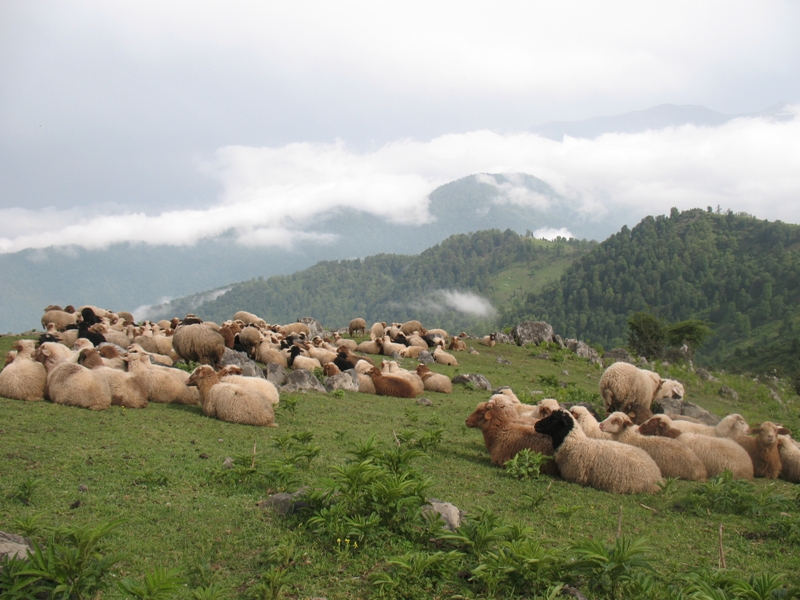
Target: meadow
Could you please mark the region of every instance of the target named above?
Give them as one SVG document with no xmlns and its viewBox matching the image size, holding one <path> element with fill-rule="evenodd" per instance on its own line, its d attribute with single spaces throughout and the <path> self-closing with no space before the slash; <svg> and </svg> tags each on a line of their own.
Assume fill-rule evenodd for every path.
<svg viewBox="0 0 800 600">
<path fill-rule="evenodd" d="M 760 597 L 736 595 L 734 582 L 754 584 L 753 574 L 784 575 L 764 597 L 794 597 L 790 588 L 799 586 L 800 506 L 797 486 L 781 481 L 691 483 L 670 480 L 659 495 L 617 496 L 546 477 L 528 477 L 491 465 L 480 431 L 466 428 L 463 420 L 491 393 L 457 384 L 452 395 L 430 393 L 431 407 L 415 401 L 345 392 L 282 395 L 275 428 L 252 428 L 206 418 L 198 407 L 152 404 L 144 410 L 109 409 L 101 412 L 0 398 L 0 531 L 27 535 L 44 546 L 111 521 L 116 525 L 97 544 L 98 553 L 114 559 L 90 593 L 64 597 L 287 598 L 424 598 L 555 597 L 563 583 L 573 585 L 589 598 L 688 598 L 693 576 L 721 590 L 717 598 Z M 481 373 L 496 387 L 510 385 L 525 403 L 547 397 L 600 404 L 596 386 L 603 369 L 556 348 L 476 347 L 481 354 L 458 353 L 459 367 L 432 366 L 444 374 Z M 686 398 L 720 415 L 739 411 L 752 424 L 769 418 L 794 430 L 800 425 L 798 397 L 783 383 L 716 373 L 721 382 L 704 381 L 683 366 L 659 367 L 659 371 L 685 383 Z M 419 495 L 456 504 L 470 519 L 456 534 L 444 535 L 418 514 Z M 330 491 L 311 496 L 307 510 L 284 516 L 258 505 L 272 493 L 304 488 Z M 392 461 L 396 496 L 376 497 L 374 464 L 383 467 Z M 336 514 L 337 498 L 361 504 L 360 515 Z M 735 403 L 717 395 L 722 383 L 738 391 Z M 15 338 L 0 338 L 2 354 Z"/>
</svg>

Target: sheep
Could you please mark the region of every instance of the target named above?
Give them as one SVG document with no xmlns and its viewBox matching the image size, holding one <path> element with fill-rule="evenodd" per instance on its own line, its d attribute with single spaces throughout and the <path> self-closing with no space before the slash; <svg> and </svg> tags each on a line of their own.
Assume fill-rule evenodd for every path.
<svg viewBox="0 0 800 600">
<path fill-rule="evenodd" d="M 125 311 L 119 311 L 117 314 L 119 318 L 120 319 L 125 323 L 134 323 L 135 319 L 131 312 Z"/>
<path fill-rule="evenodd" d="M 61 310 L 46 310 L 41 319 L 42 327 L 46 329 L 48 325 L 52 323 L 57 331 L 65 331 L 68 325 L 77 325 L 77 315 Z"/>
<path fill-rule="evenodd" d="M 406 358 L 417 359 L 422 351 L 427 351 L 427 345 L 425 348 L 415 345 L 410 345 L 404 349 L 399 352 L 399 354 L 402 358 Z"/>
<path fill-rule="evenodd" d="M 276 427 L 273 405 L 261 392 L 240 384 L 222 382 L 211 366 L 201 365 L 194 370 L 185 383 L 186 386 L 196 386 L 199 392 L 203 413 L 207 416 L 227 422 L 247 425 Z"/>
<path fill-rule="evenodd" d="M 382 344 L 382 355 L 393 357 L 395 353 L 399 353 L 398 354 L 406 349 L 406 345 L 399 343 L 393 343 L 388 335 L 383 337 Z"/>
<path fill-rule="evenodd" d="M 172 345 L 177 354 L 187 362 L 194 361 L 204 364 L 217 365 L 225 352 L 225 344 L 223 336 L 204 323 L 193 323 L 191 324 L 182 324 L 177 327 L 172 337 Z"/>
<path fill-rule="evenodd" d="M 788 435 L 779 435 L 778 446 L 782 468 L 779 476 L 783 479 L 795 483 L 800 483 L 800 449 Z"/>
<path fill-rule="evenodd" d="M 306 336 L 310 336 L 310 330 L 308 326 L 304 323 L 300 322 L 296 322 L 278 327 L 278 332 L 285 336 L 288 336 L 292 334 L 303 334 Z"/>
<path fill-rule="evenodd" d="M 129 349 L 128 354 L 124 357 L 128 365 L 128 371 L 143 383 L 147 391 L 148 402 L 182 404 L 195 405 L 199 403 L 199 394 L 197 390 L 184 386 L 190 374 L 177 369 L 152 365 L 148 355 L 135 349 Z"/>
<path fill-rule="evenodd" d="M 749 428 L 748 424 L 742 416 L 736 413 L 733 413 L 723 418 L 716 426 L 711 426 L 701 423 L 694 423 L 689 421 L 672 419 L 667 415 L 654 415 L 650 420 L 655 419 L 656 422 L 665 422 L 661 426 L 664 430 L 668 426 L 678 430 L 683 433 L 690 432 L 713 437 L 728 438 L 732 438 L 739 435 L 747 435 Z M 656 427 L 655 423 L 645 430 Z"/>
<path fill-rule="evenodd" d="M 258 377 L 250 377 L 244 376 L 241 368 L 234 365 L 227 365 L 218 371 L 218 375 L 223 383 L 233 383 L 245 386 L 262 393 L 273 406 L 279 405 L 279 393 L 276 387 L 271 381 Z"/>
<path fill-rule="evenodd" d="M 254 357 L 256 361 L 264 364 L 273 363 L 278 364 L 287 369 L 289 365 L 287 356 L 277 348 L 270 341 L 263 341 L 255 350 Z"/>
<path fill-rule="evenodd" d="M 16 353 L 12 362 L 7 364 L 0 374 L 0 396 L 13 399 L 29 401 L 36 401 L 43 400 L 44 396 L 47 377 L 47 371 L 42 363 L 34 359 L 35 344 L 34 340 L 18 340 L 13 346 Z"/>
<path fill-rule="evenodd" d="M 396 361 L 383 361 L 381 364 L 381 374 L 399 377 L 411 383 L 415 397 L 421 395 L 425 389 L 423 380 L 415 372 L 411 372 L 404 369 L 400 368 Z"/>
<path fill-rule="evenodd" d="M 355 334 L 358 333 L 361 335 L 366 335 L 366 323 L 365 319 L 361 318 L 354 318 L 349 322 L 348 332 L 351 337 L 355 337 Z"/>
<path fill-rule="evenodd" d="M 410 382 L 402 378 L 389 375 L 383 375 L 375 366 L 366 373 L 372 380 L 375 390 L 375 394 L 379 395 L 406 398 L 411 398 L 415 397 L 414 388 Z"/>
<path fill-rule="evenodd" d="M 537 414 L 536 416 L 540 419 L 544 418 L 548 416 L 553 412 L 560 409 L 560 406 L 557 400 L 550 398 L 545 398 L 538 402 L 536 406 L 537 410 Z"/>
<path fill-rule="evenodd" d="M 76 363 L 67 361 L 52 354 L 44 354 L 39 352 L 41 346 L 37 351 L 37 359 L 44 360 L 44 365 L 47 371 L 47 378 L 45 390 L 45 396 L 54 403 L 85 408 L 92 410 L 105 410 L 110 406 L 112 401 L 110 387 L 104 378 L 98 374 Z"/>
<path fill-rule="evenodd" d="M 569 411 L 581 427 L 585 434 L 590 438 L 611 440 L 613 437 L 610 433 L 604 432 L 599 426 L 599 424 L 595 417 L 590 413 L 588 409 L 582 406 L 573 406 Z"/>
<path fill-rule="evenodd" d="M 496 336 L 495 332 L 490 334 L 482 337 L 479 341 L 479 343 L 485 346 L 490 347 L 494 347 L 496 344 Z"/>
<path fill-rule="evenodd" d="M 123 332 L 111 329 L 103 323 L 98 323 L 90 328 L 90 331 L 102 335 L 104 339 L 103 341 L 116 345 L 122 348 L 126 348 L 131 342 L 127 335 Z M 102 342 L 94 344 L 97 348 Z"/>
<path fill-rule="evenodd" d="M 659 485 L 663 480 L 658 466 L 644 450 L 609 440 L 593 439 L 587 437 L 570 413 L 564 410 L 559 410 L 534 425 L 535 431 L 551 436 L 555 454 L 555 461 L 563 478 L 567 481 L 613 493 L 656 493 L 659 489 Z"/>
<path fill-rule="evenodd" d="M 337 357 L 333 362 L 343 371 L 353 368 L 357 368 L 358 362 L 364 362 L 370 366 L 374 366 L 374 362 L 371 358 L 354 354 L 349 348 L 343 346 L 338 348 Z M 367 368 L 362 371 L 366 372 Z"/>
<path fill-rule="evenodd" d="M 403 334 L 407 336 L 417 332 L 424 335 L 426 331 L 421 322 L 417 320 L 411 320 L 404 323 L 400 326 L 400 330 Z"/>
<path fill-rule="evenodd" d="M 467 427 L 480 429 L 483 435 L 486 448 L 494 465 L 501 466 L 523 449 L 529 449 L 549 456 L 553 456 L 553 447 L 550 438 L 537 432 L 531 423 L 520 420 L 514 407 L 514 403 L 505 396 L 495 395 L 487 402 L 479 403 L 475 410 L 464 422 Z M 557 475 L 559 470 L 552 459 L 542 465 L 541 472 L 550 475 Z"/>
<path fill-rule="evenodd" d="M 458 362 L 454 356 L 444 351 L 438 346 L 433 353 L 433 358 L 437 363 L 449 366 L 459 366 Z"/>
<path fill-rule="evenodd" d="M 626 414 L 621 412 L 614 412 L 602 422 L 598 426 L 600 432 L 610 435 L 611 439 L 622 443 L 641 448 L 647 452 L 655 461 L 664 477 L 698 481 L 705 481 L 707 474 L 706 467 L 696 454 L 677 440 L 664 437 L 643 436 L 638 432 L 638 428 Z"/>
<path fill-rule="evenodd" d="M 148 406 L 147 393 L 147 387 L 142 379 L 135 377 L 134 373 L 129 373 L 106 366 L 100 352 L 95 349 L 83 349 L 78 362 L 104 379 L 108 385 L 111 393 L 111 404 L 128 408 L 144 408 Z"/>
<path fill-rule="evenodd" d="M 603 398 L 605 410 L 609 413 L 619 410 L 630 415 L 636 424 L 641 424 L 652 416 L 651 405 L 654 400 L 668 393 L 679 399 L 683 397 L 683 387 L 677 382 L 662 379 L 657 373 L 640 369 L 628 363 L 618 362 L 607 368 L 601 377 L 599 383 L 600 393 Z"/>
<path fill-rule="evenodd" d="M 334 344 L 337 348 L 346 347 L 349 351 L 355 352 L 358 344 L 355 340 L 344 338 L 343 339 L 337 331 L 333 336 L 334 340 Z"/>
<path fill-rule="evenodd" d="M 267 324 L 265 320 L 252 313 L 245 311 L 237 311 L 233 316 L 233 321 L 242 321 L 246 325 L 253 325 L 257 327 L 262 327 L 266 328 Z"/>
<path fill-rule="evenodd" d="M 699 434 L 687 432 L 682 434 L 677 438 L 679 442 L 694 451 L 706 467 L 708 476 L 713 477 L 727 470 L 731 471 L 734 478 L 751 480 L 754 476 L 753 462 L 745 449 L 734 441 L 726 438 L 715 438 Z"/>
<path fill-rule="evenodd" d="M 366 354 L 378 355 L 382 354 L 383 342 L 381 338 L 370 341 L 364 341 L 357 345 L 356 350 L 358 352 Z"/>
<path fill-rule="evenodd" d="M 333 362 L 337 359 L 338 353 L 324 348 L 306 344 L 305 348 L 311 358 L 318 360 L 321 365 Z"/>
<path fill-rule="evenodd" d="M 427 365 L 417 365 L 416 371 L 417 375 L 422 379 L 424 386 L 424 390 L 448 394 L 452 393 L 452 382 L 449 377 L 438 373 L 432 372 Z"/>
<path fill-rule="evenodd" d="M 459 337 L 453 337 L 448 347 L 449 350 L 458 351 L 463 351 L 467 350 L 467 346 L 463 339 Z"/>
<path fill-rule="evenodd" d="M 745 435 L 736 436 L 732 439 L 746 450 L 753 464 L 754 477 L 773 479 L 777 478 L 781 471 L 781 463 L 778 445 L 778 435 L 791 435 L 789 430 L 772 422 L 766 421 L 758 425 L 750 428 L 749 433 L 756 434 L 756 438 Z"/>
<path fill-rule="evenodd" d="M 321 369 L 322 366 L 319 360 L 301 354 L 303 350 L 298 346 L 294 345 L 290 348 L 287 360 L 288 369 L 289 368 L 293 370 L 304 369 L 312 372 L 316 369 Z"/>
</svg>

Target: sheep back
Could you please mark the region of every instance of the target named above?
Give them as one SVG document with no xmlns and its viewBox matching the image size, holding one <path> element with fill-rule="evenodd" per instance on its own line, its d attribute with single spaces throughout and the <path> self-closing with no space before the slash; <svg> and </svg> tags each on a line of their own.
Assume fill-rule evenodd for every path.
<svg viewBox="0 0 800 600">
<path fill-rule="evenodd" d="M 350 321 L 348 328 L 348 333 L 352 338 L 356 333 L 360 333 L 361 335 L 365 335 L 366 331 L 366 323 L 365 319 L 361 318 L 355 318 Z"/>
<path fill-rule="evenodd" d="M 222 335 L 203 324 L 189 324 L 178 327 L 172 337 L 172 345 L 177 354 L 186 361 L 195 361 L 201 364 L 215 365 L 219 363 L 225 351 L 225 343 Z"/>
<path fill-rule="evenodd" d="M 633 365 L 623 362 L 617 362 L 606 369 L 599 382 L 600 393 L 603 398 L 605 408 L 608 413 L 620 411 L 631 415 L 636 424 L 640 424 L 652 416 L 650 407 L 662 380 L 657 373 L 640 369 Z"/>
<path fill-rule="evenodd" d="M 43 400 L 47 377 L 47 373 L 43 364 L 28 358 L 18 357 L 0 372 L 0 396 L 13 399 L 28 401 L 36 401 Z"/>
<path fill-rule="evenodd" d="M 753 479 L 754 475 L 753 463 L 747 451 L 733 440 L 725 438 L 718 438 L 692 433 L 684 433 L 677 438 L 679 442 L 692 450 L 705 465 L 708 477 L 713 477 L 729 469 L 735 479 Z"/>
<path fill-rule="evenodd" d="M 111 404 L 111 391 L 107 382 L 92 371 L 76 363 L 63 362 L 54 366 L 48 374 L 46 390 L 49 398 L 53 403 L 97 410 L 107 409 Z"/>
<path fill-rule="evenodd" d="M 210 388 L 203 402 L 203 412 L 208 416 L 230 423 L 259 426 L 275 427 L 275 417 L 272 403 L 260 392 L 232 383 L 219 383 Z"/>
<path fill-rule="evenodd" d="M 795 483 L 800 483 L 800 450 L 789 436 L 783 435 L 779 436 L 778 446 L 782 467 L 780 477 L 785 480 Z"/>
</svg>

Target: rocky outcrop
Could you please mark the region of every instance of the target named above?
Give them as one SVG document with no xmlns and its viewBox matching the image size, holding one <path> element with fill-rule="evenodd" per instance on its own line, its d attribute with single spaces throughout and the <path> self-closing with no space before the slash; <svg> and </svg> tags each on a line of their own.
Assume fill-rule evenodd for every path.
<svg viewBox="0 0 800 600">
<path fill-rule="evenodd" d="M 427 504 L 421 507 L 423 514 L 434 513 L 438 513 L 444 523 L 444 528 L 450 531 L 456 531 L 460 526 L 464 516 L 464 512 L 454 505 L 447 502 L 442 502 L 436 499 L 429 499 Z"/>
<path fill-rule="evenodd" d="M 634 364 L 634 361 L 630 354 L 624 348 L 615 348 L 605 352 L 603 356 L 604 363 L 608 365 L 612 364 L 615 362 L 624 362 Z"/>
<path fill-rule="evenodd" d="M 665 398 L 658 401 L 664 414 L 671 416 L 676 416 L 680 415 L 696 419 L 701 422 L 708 425 L 713 426 L 720 422 L 720 418 L 696 404 L 684 400 L 669 398 Z"/>
<path fill-rule="evenodd" d="M 514 327 L 511 333 L 517 345 L 522 346 L 530 344 L 538 345 L 545 342 L 555 342 L 555 334 L 552 326 L 546 322 L 540 321 L 534 322 L 526 321 L 520 323 Z"/>
<path fill-rule="evenodd" d="M 222 367 L 230 365 L 237 366 L 241 368 L 244 376 L 253 377 L 266 378 L 261 368 L 243 352 L 239 352 L 226 348 L 220 361 L 218 366 Z"/>
<path fill-rule="evenodd" d="M 459 374 L 452 379 L 452 383 L 457 384 L 471 385 L 478 389 L 483 389 L 488 391 L 492 391 L 492 386 L 486 377 L 480 374 Z"/>
<path fill-rule="evenodd" d="M 322 338 L 325 334 L 325 330 L 323 326 L 315 319 L 311 317 L 302 317 L 297 320 L 298 322 L 306 324 L 309 327 L 310 337 L 321 336 Z"/>
<path fill-rule="evenodd" d="M 572 351 L 580 358 L 588 359 L 593 364 L 603 364 L 596 350 L 584 342 L 574 339 L 567 339 L 565 343 L 566 348 Z"/>
<path fill-rule="evenodd" d="M 279 389 L 286 383 L 289 375 L 288 369 L 276 363 L 267 363 L 264 369 L 264 373 L 267 380 L 271 382 Z"/>
<path fill-rule="evenodd" d="M 327 391 L 342 390 L 359 392 L 359 383 L 355 370 L 351 369 L 326 378 L 324 384 Z"/>
<path fill-rule="evenodd" d="M 314 375 L 310 371 L 303 369 L 297 369 L 290 373 L 285 384 L 280 389 L 281 393 L 287 393 L 313 391 L 317 391 L 322 393 L 326 393 L 326 389 Z"/>
<path fill-rule="evenodd" d="M 32 543 L 26 538 L 16 535 L 4 532 L 0 532 L 0 561 L 4 560 L 7 556 L 11 559 L 27 559 L 29 554 L 33 554 L 34 549 Z"/>
</svg>

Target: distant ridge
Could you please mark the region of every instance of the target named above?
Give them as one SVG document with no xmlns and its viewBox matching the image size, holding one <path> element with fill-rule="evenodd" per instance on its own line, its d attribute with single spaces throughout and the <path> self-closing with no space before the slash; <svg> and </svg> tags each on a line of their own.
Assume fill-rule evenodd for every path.
<svg viewBox="0 0 800 600">
<path fill-rule="evenodd" d="M 649 130 L 656 130 L 690 124 L 698 126 L 718 126 L 737 118 L 746 117 L 762 117 L 777 120 L 787 120 L 792 117 L 784 112 L 788 103 L 781 102 L 762 111 L 735 115 L 726 115 L 699 105 L 686 105 L 662 104 L 649 109 L 610 116 L 600 116 L 578 121 L 553 121 L 529 128 L 531 132 L 556 141 L 562 141 L 565 136 L 580 138 L 593 139 L 607 133 L 639 133 Z"/>
</svg>

